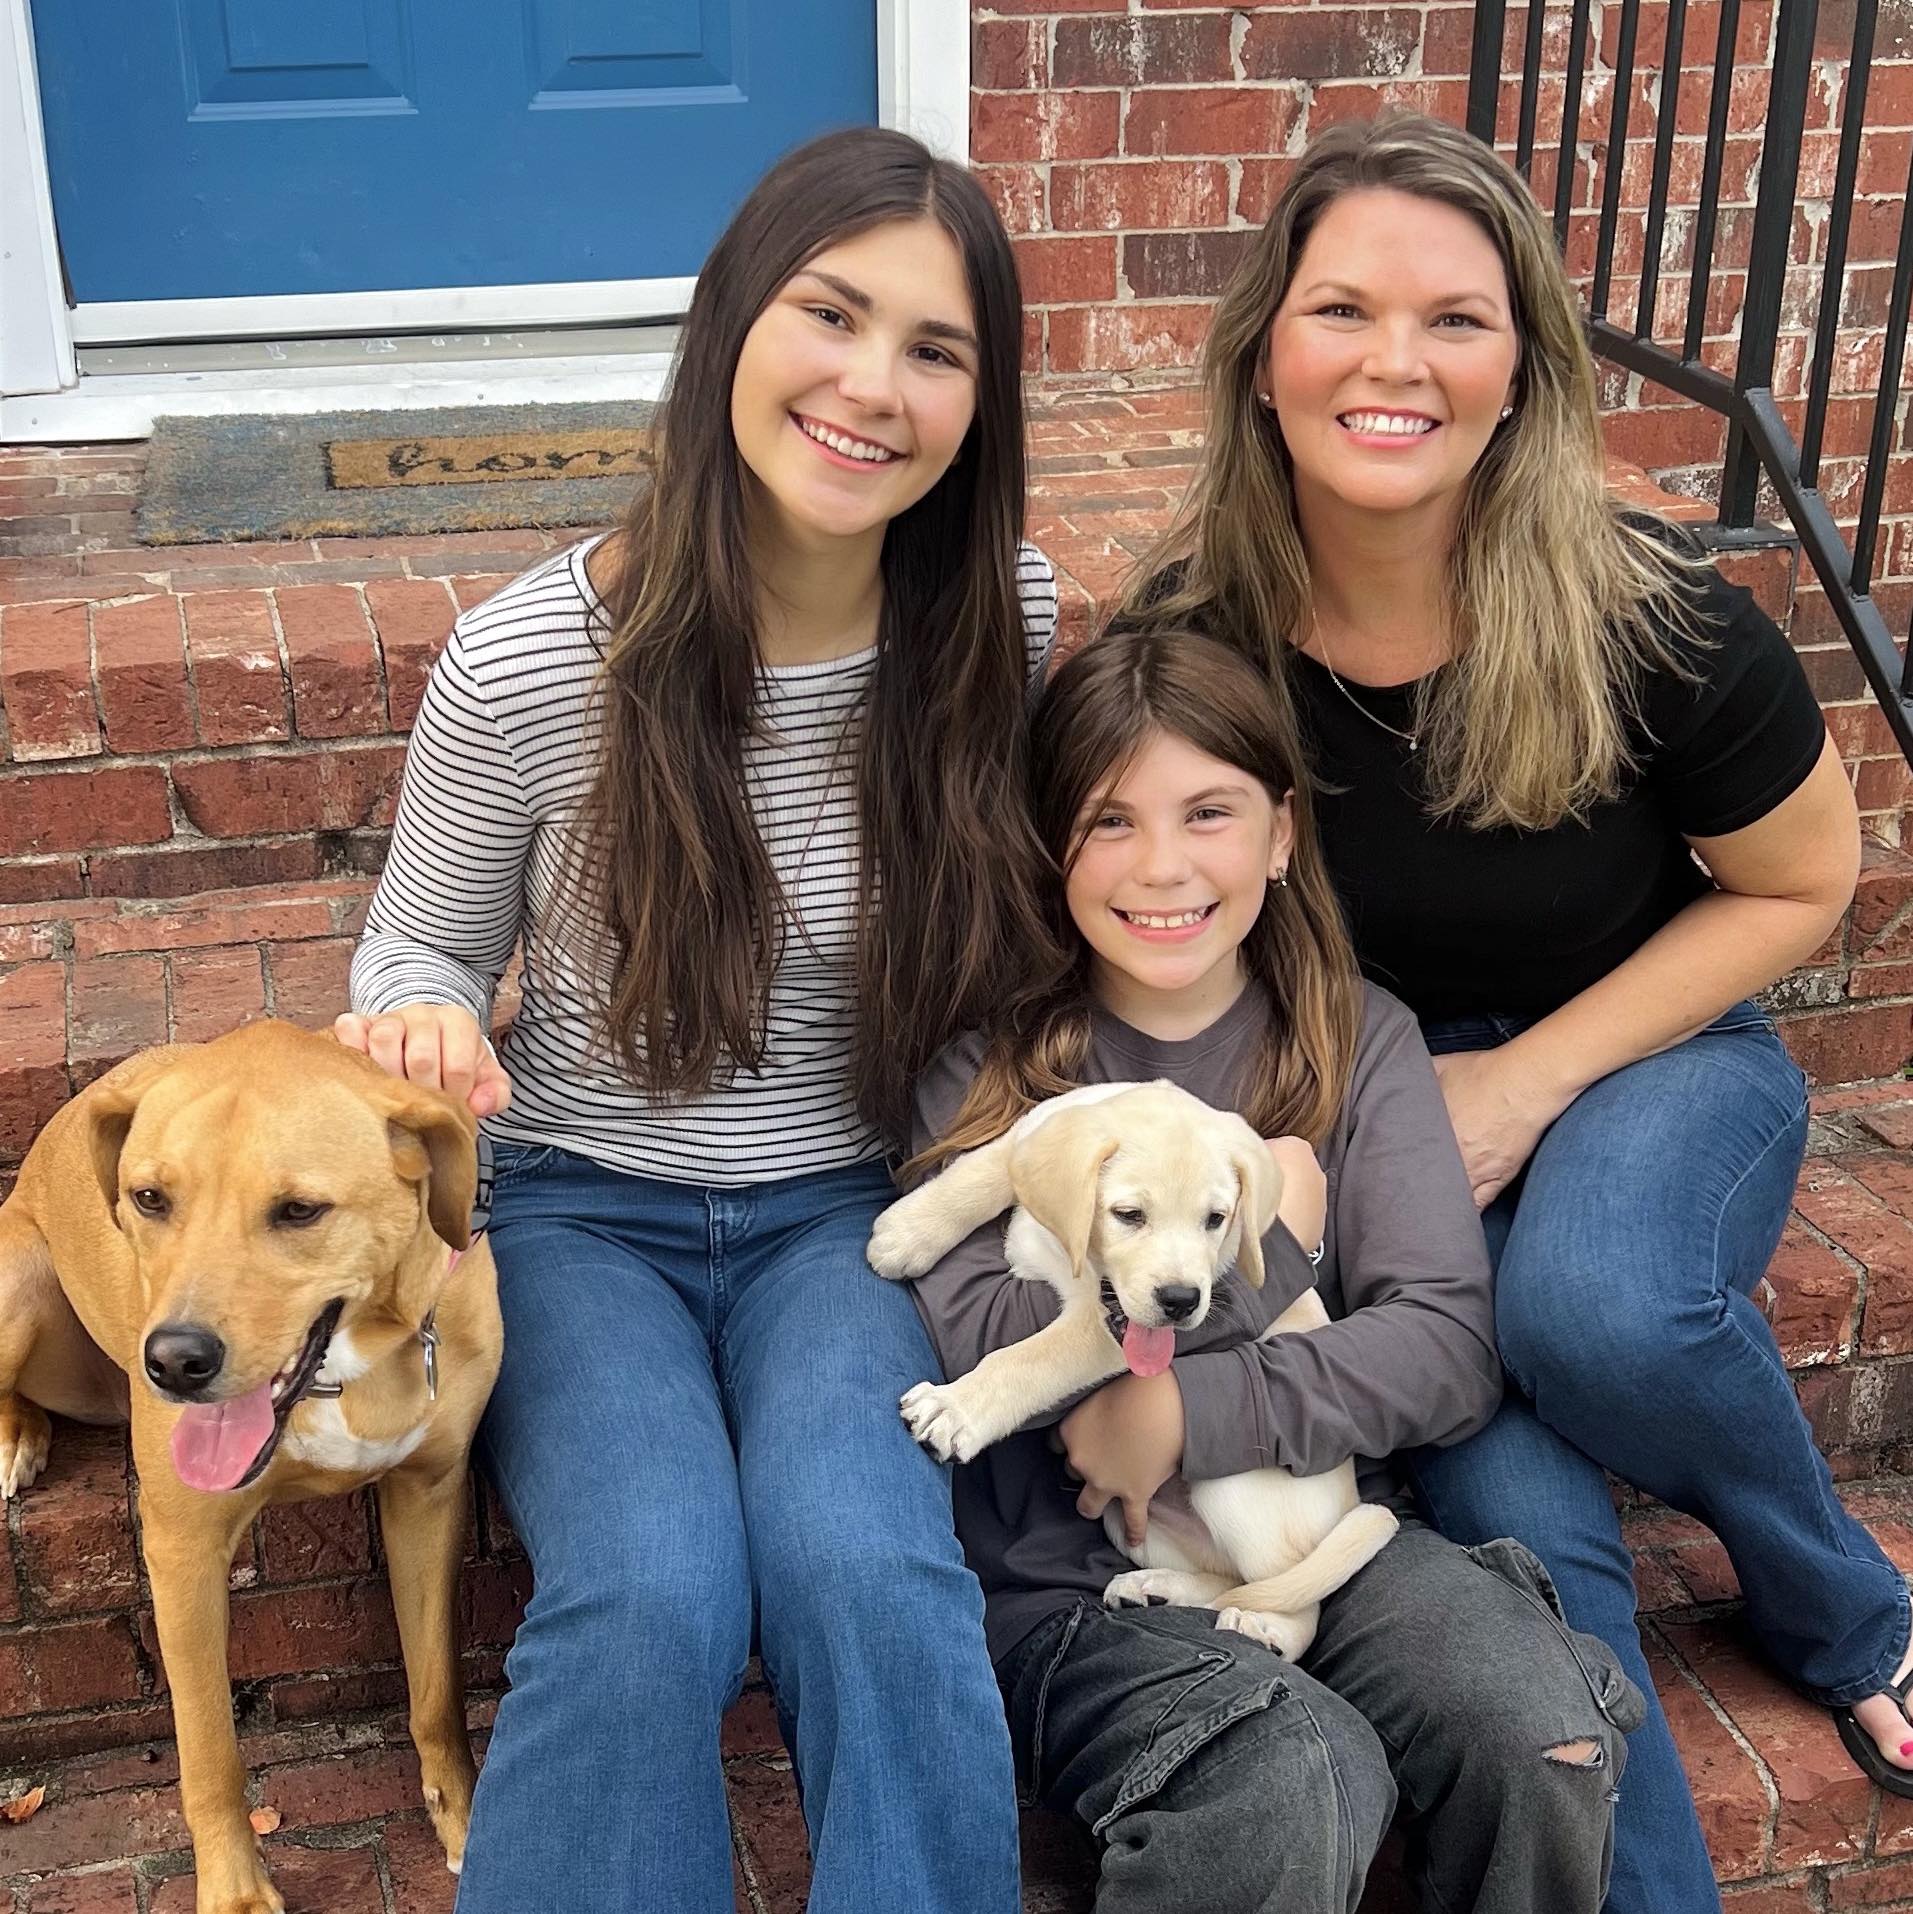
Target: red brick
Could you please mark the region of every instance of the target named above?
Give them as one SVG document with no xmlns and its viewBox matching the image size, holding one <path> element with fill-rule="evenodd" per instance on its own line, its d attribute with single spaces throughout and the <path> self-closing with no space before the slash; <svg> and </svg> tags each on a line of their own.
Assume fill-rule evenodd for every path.
<svg viewBox="0 0 1913 1914">
<path fill-rule="evenodd" d="M 95 855 L 89 862 L 90 888 L 95 897 L 158 900 L 192 897 L 206 892 L 317 879 L 327 874 L 322 845 L 307 835 L 270 842 L 193 846 Z"/>
<path fill-rule="evenodd" d="M 293 1583 L 323 1577 L 365 1573 L 373 1567 L 366 1492 L 268 1508 L 259 1518 L 258 1533 L 262 1573 L 269 1584 Z"/>
<path fill-rule="evenodd" d="M 406 1914 L 452 1914 L 457 1881 L 447 1866 L 445 1853 L 428 1821 L 421 1818 L 396 1819 L 386 1825 L 385 1844 L 396 1904 Z"/>
<path fill-rule="evenodd" d="M 513 574 L 507 572 L 449 576 L 446 580 L 461 611 L 483 602 L 512 581 Z"/>
<path fill-rule="evenodd" d="M 89 1080 L 137 1051 L 168 1041 L 164 958 L 156 952 L 142 951 L 74 961 L 71 974 L 69 1055 L 79 1079 Z"/>
<path fill-rule="evenodd" d="M 971 101 L 971 157 L 978 162 L 1077 160 L 1114 156 L 1119 146 L 1120 95 L 1112 90 L 1099 92 L 974 94 Z"/>
<path fill-rule="evenodd" d="M 1703 1697 L 1650 1640 L 1648 1654 L 1650 1670 L 1679 1749 L 1711 1857 L 1722 1877 L 1732 1879 L 1759 1871 L 1763 1856 L 1767 1817 L 1766 1795 L 1757 1766 L 1708 1707 Z"/>
<path fill-rule="evenodd" d="M 1057 165 L 1051 173 L 1051 222 L 1059 230 L 1175 230 L 1225 225 L 1229 210 L 1229 181 L 1226 167 L 1214 160 L 1190 161 L 1142 161 L 1101 165 Z"/>
<path fill-rule="evenodd" d="M 100 702 L 108 745 L 118 753 L 167 750 L 192 744 L 196 735 L 188 683 L 178 599 L 167 595 L 93 606 L 93 641 Z"/>
<path fill-rule="evenodd" d="M 175 1851 L 186 1844 L 187 1834 L 178 1809 L 177 1790 L 170 1785 L 51 1799 L 35 1816 L 7 1831 L 8 1866 L 26 1873 L 39 1873 L 149 1853 Z"/>
<path fill-rule="evenodd" d="M 388 728 L 374 637 L 359 592 L 344 584 L 281 588 L 275 595 L 291 680 L 295 729 L 302 737 L 375 736 Z"/>
<path fill-rule="evenodd" d="M 1864 1909 L 1904 1904 L 1913 1898 L 1913 1862 L 1902 1862 L 1896 1865 L 1870 1868 L 1860 1873 L 1829 1878 L 1827 1907 L 1831 1910 Z"/>
<path fill-rule="evenodd" d="M 386 1904 L 379 1881 L 374 1850 L 370 1845 L 347 1848 L 306 1848 L 275 1840 L 264 1843 L 267 1865 L 288 1914 L 384 1914 Z M 194 1914 L 196 1881 L 190 1873 L 169 1878 L 153 1895 L 150 1914 Z"/>
<path fill-rule="evenodd" d="M 782 1914 L 805 1907 L 810 1875 L 807 1835 L 788 1758 L 767 1755 L 735 1761 L 726 1766 L 725 1779 L 743 1865 L 766 1904 Z"/>
<path fill-rule="evenodd" d="M 1233 79 L 1230 15 L 1219 13 L 1179 17 L 1132 16 L 1060 20 L 1055 28 L 1051 67 L 1053 84 L 1060 88 L 1198 83 Z"/>
<path fill-rule="evenodd" d="M 1020 20 L 972 19 L 970 87 L 982 90 L 1028 92 L 1048 85 L 1047 32 L 1045 22 L 1033 18 Z"/>
<path fill-rule="evenodd" d="M 376 1668 L 272 1680 L 265 1685 L 274 1721 L 285 1723 L 337 1718 L 374 1710 L 402 1709 L 406 1706 L 407 1690 L 402 1666 Z"/>
<path fill-rule="evenodd" d="M 1467 82 L 1459 79 L 1397 79 L 1380 82 L 1330 80 L 1317 82 L 1311 106 L 1309 123 L 1312 134 L 1330 125 L 1355 120 L 1368 121 L 1395 107 L 1418 112 L 1459 125 L 1464 121 L 1467 101 Z"/>
<path fill-rule="evenodd" d="M 457 607 L 440 580 L 374 580 L 365 586 L 365 595 L 384 661 L 389 721 L 393 730 L 409 730 L 433 662 L 449 635 Z"/>
<path fill-rule="evenodd" d="M 59 858 L 0 864 L 0 906 L 65 898 L 78 895 L 84 887 L 82 868 L 77 859 Z"/>
<path fill-rule="evenodd" d="M 0 773 L 0 856 L 115 848 L 161 841 L 172 834 L 165 773 L 157 766 L 110 766 L 79 772 Z"/>
<path fill-rule="evenodd" d="M 56 1431 L 46 1471 L 29 1495 L 21 1497 L 16 1517 L 20 1569 L 36 1612 L 47 1615 L 95 1612 L 126 1606 L 137 1597 L 137 1578 L 127 1482 L 127 1444 L 123 1430 L 89 1429 L 63 1422 Z"/>
<path fill-rule="evenodd" d="M 67 1098 L 69 1088 L 66 1075 L 65 968 L 57 962 L 24 964 L 0 974 L 0 1156 L 20 1158 L 42 1125 Z"/>
<path fill-rule="evenodd" d="M 1766 1276 L 1776 1301 L 1770 1320 L 1785 1359 L 1791 1365 L 1839 1360 L 1850 1351 L 1859 1275 L 1836 1254 L 1811 1236 L 1797 1220 L 1790 1219 Z"/>
<path fill-rule="evenodd" d="M 1898 1075 L 1913 1055 L 1913 1005 L 1890 1003 L 1789 1017 L 1780 1021 L 1780 1031 L 1787 1047 L 1813 1084 L 1831 1084 Z"/>
<path fill-rule="evenodd" d="M 1116 294 L 1116 242 L 1112 237 L 1076 238 L 1046 236 L 1015 241 L 1013 247 L 1025 302 L 1030 305 L 1113 300 Z"/>
<path fill-rule="evenodd" d="M 1123 239 L 1123 275 L 1130 290 L 1138 300 L 1189 297 L 1214 299 L 1222 290 L 1258 235 L 1241 229 L 1225 231 L 1132 235 Z"/>
<path fill-rule="evenodd" d="M 265 1013 L 265 992 L 260 950 L 254 945 L 203 948 L 178 951 L 169 955 L 171 1032 L 173 1042 L 192 1043 L 208 1041 Z"/>
<path fill-rule="evenodd" d="M 85 605 L 15 607 L 0 614 L 0 696 L 4 699 L 10 754 L 17 760 L 63 759 L 97 754 L 102 748 L 98 718 L 93 701 L 87 609 Z"/>
<path fill-rule="evenodd" d="M 1901 1355 L 1913 1349 L 1913 1223 L 1840 1171 L 1816 1164 L 1803 1178 L 1795 1199 L 1800 1213 L 1868 1271 L 1866 1307 L 1861 1327 L 1860 1351 L 1869 1355 Z"/>
<path fill-rule="evenodd" d="M 521 1557 L 507 1562 L 482 1562 L 466 1567 L 461 1584 L 461 1639 L 472 1645 L 507 1648 L 514 1637 L 531 1590 L 530 1564 Z"/>
<path fill-rule="evenodd" d="M 174 768 L 174 783 L 188 818 L 197 830 L 211 837 L 239 837 L 304 830 L 341 830 L 391 822 L 403 765 L 403 747 L 392 745 L 277 755 L 182 762 Z"/>
<path fill-rule="evenodd" d="M 116 1867 L 44 1880 L 27 1889 L 26 1914 L 137 1914 L 136 1880 L 130 1868 Z"/>
<path fill-rule="evenodd" d="M 1125 305 L 1060 309 L 1049 316 L 1051 365 L 1060 372 L 1102 368 L 1124 370 L 1159 369 L 1196 365 L 1208 326 L 1208 308 L 1194 305 Z"/>
<path fill-rule="evenodd" d="M 1278 196 L 1294 169 L 1295 160 L 1243 159 L 1235 210 L 1238 217 L 1251 224 L 1260 225 L 1268 219 Z"/>
<path fill-rule="evenodd" d="M 271 1770 L 260 1779 L 259 1792 L 282 1816 L 282 1829 L 287 1832 L 324 1827 L 349 1826 L 419 1805 L 417 1758 L 409 1745 L 363 1749 L 339 1756 Z"/>
<path fill-rule="evenodd" d="M 212 745 L 267 741 L 288 736 L 284 679 L 269 594 L 262 591 L 195 592 L 182 598 L 201 742 Z"/>
<path fill-rule="evenodd" d="M 275 1015 L 309 1027 L 324 1028 L 349 1007 L 347 980 L 355 942 L 350 937 L 271 944 L 266 953 Z"/>
<path fill-rule="evenodd" d="M 139 910 L 81 919 L 74 926 L 74 954 L 83 958 L 128 951 L 163 951 L 325 935 L 337 928 L 336 912 L 341 900 L 356 897 L 362 888 L 349 881 L 330 881 L 255 895 L 240 891 L 218 894 L 169 910 Z"/>
<path fill-rule="evenodd" d="M 1291 81 L 1403 76 L 1408 72 L 1421 39 L 1421 15 L 1413 10 L 1366 6 L 1343 8 L 1274 8 L 1251 15 L 1241 51 L 1243 70 L 1250 79 Z"/>
<path fill-rule="evenodd" d="M 1207 89 L 1139 89 L 1130 95 L 1123 128 L 1123 150 L 1128 156 L 1240 156 L 1279 152 L 1301 118 L 1301 106 L 1292 92 L 1273 88 L 1233 86 Z"/>
<path fill-rule="evenodd" d="M 359 1580 L 288 1588 L 270 1587 L 241 1592 L 233 1598 L 230 1647 L 233 1678 L 243 1680 L 336 1667 L 351 1668 L 395 1659 L 399 1645 L 389 1597 L 384 1581 Z"/>
<path fill-rule="evenodd" d="M 140 1698 L 140 1666 L 124 1617 L 115 1616 L 25 1626 L 0 1637 L 0 1718 L 75 1710 Z"/>
</svg>

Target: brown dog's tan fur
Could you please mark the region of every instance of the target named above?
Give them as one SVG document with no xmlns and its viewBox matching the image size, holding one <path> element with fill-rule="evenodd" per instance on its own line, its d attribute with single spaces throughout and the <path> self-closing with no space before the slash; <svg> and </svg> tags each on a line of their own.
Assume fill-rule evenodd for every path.
<svg viewBox="0 0 1913 1914">
<path fill-rule="evenodd" d="M 461 1863 L 474 1779 L 457 1651 L 455 1609 L 470 1441 L 497 1372 L 502 1340 L 489 1246 L 467 1242 L 476 1169 L 474 1120 L 447 1096 L 386 1076 L 365 1058 L 288 1024 L 265 1021 L 206 1045 L 150 1050 L 111 1071 L 56 1115 L 30 1150 L 14 1193 L 0 1209 L 0 1493 L 26 1486 L 46 1460 L 49 1411 L 95 1423 L 130 1420 L 155 1618 L 173 1700 L 184 1811 L 196 1853 L 198 1914 L 280 1914 L 250 1823 L 227 1678 L 227 1575 L 237 1543 L 263 1505 L 376 1487 L 426 1803 L 453 1868 Z M 181 1411 L 146 1382 L 141 1353 L 154 1326 L 187 1319 L 217 1333 L 228 1353 L 216 1393 L 238 1395 L 276 1375 L 335 1297 L 345 1300 L 332 1348 L 351 1348 L 355 1373 L 337 1401 L 295 1405 L 276 1453 L 253 1483 L 219 1494 L 187 1488 L 175 1473 L 169 1441 Z M 438 1399 L 428 1401 L 419 1327 L 435 1303 L 440 1346 Z M 314 1224 L 288 1228 L 274 1210 L 290 1195 L 331 1205 Z M 128 1195 L 151 1185 L 166 1191 L 171 1211 L 159 1221 L 141 1214 Z"/>
</svg>

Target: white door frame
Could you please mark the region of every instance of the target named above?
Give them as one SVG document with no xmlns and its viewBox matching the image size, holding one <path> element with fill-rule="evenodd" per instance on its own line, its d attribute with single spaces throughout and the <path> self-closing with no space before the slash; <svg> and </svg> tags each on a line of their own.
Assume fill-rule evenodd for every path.
<svg viewBox="0 0 1913 1914">
<path fill-rule="evenodd" d="M 348 381 L 320 379 L 299 368 L 108 378 L 81 374 L 75 346 L 123 341 L 293 337 L 318 333 L 365 337 L 420 328 L 454 332 L 627 321 L 684 310 L 694 280 L 682 278 L 594 283 L 70 305 L 60 270 L 28 0 L 0 0 L 0 440 L 143 436 L 154 411 L 314 410 L 341 403 L 382 407 L 463 402 L 478 393 L 488 398 L 548 396 L 565 362 L 467 361 L 436 379 L 381 380 L 374 365 Z M 877 12 L 878 123 L 910 130 L 948 157 L 967 162 L 969 121 L 969 0 L 872 0 Z M 575 397 L 650 395 L 662 377 L 658 361 L 633 358 L 623 366 L 603 359 L 578 362 Z"/>
</svg>

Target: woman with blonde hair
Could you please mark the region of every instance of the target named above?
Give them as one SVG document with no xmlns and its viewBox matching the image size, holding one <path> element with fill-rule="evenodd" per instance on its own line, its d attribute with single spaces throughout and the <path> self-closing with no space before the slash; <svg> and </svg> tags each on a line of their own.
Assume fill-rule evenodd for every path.
<svg viewBox="0 0 1913 1914">
<path fill-rule="evenodd" d="M 1605 1639 L 1651 1702 L 1630 1566 L 1603 1469 L 1708 1522 L 1729 1550 L 1760 1641 L 1789 1678 L 1834 1710 L 1855 1760 L 1882 1785 L 1913 1794 L 1906 1585 L 1835 1494 L 1753 1292 L 1784 1224 L 1805 1141 L 1804 1080 L 1750 996 L 1798 964 L 1840 919 L 1856 880 L 1854 797 L 1785 637 L 1666 524 L 1623 513 L 1606 494 L 1592 359 L 1547 223 L 1517 177 L 1471 136 L 1417 115 L 1331 129 L 1311 144 L 1220 304 L 1207 350 L 1208 444 L 1186 510 L 1131 595 L 1126 622 L 1198 626 L 1259 656 L 1291 698 L 1312 751 L 1324 844 L 1365 971 L 1417 1011 L 1497 1266 L 1497 1330 L 1509 1384 L 1503 1408 L 1479 1435 L 1417 1458 L 1416 1486 L 1437 1525 L 1464 1545 L 1511 1534 L 1542 1558 L 1570 1622 Z M 1617 1914 L 1719 1909 L 1718 1891 L 1666 1721 L 1656 1706 L 1631 1743 L 1608 1907 Z"/>
</svg>

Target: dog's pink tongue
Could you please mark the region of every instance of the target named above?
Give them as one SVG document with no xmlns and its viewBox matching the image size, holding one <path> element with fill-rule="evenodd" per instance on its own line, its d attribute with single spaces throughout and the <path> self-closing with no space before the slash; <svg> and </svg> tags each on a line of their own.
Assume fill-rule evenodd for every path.
<svg viewBox="0 0 1913 1914">
<path fill-rule="evenodd" d="M 186 1406 L 174 1427 L 171 1439 L 172 1458 L 180 1481 L 192 1489 L 215 1492 L 232 1489 L 242 1480 L 273 1430 L 274 1415 L 269 1382 L 246 1395 L 216 1404 Z"/>
<path fill-rule="evenodd" d="M 1174 1355 L 1174 1332 L 1170 1327 L 1146 1328 L 1133 1322 L 1126 1323 L 1122 1344 L 1125 1360 L 1131 1372 L 1139 1376 L 1148 1377 L 1160 1374 L 1169 1367 Z"/>
</svg>

